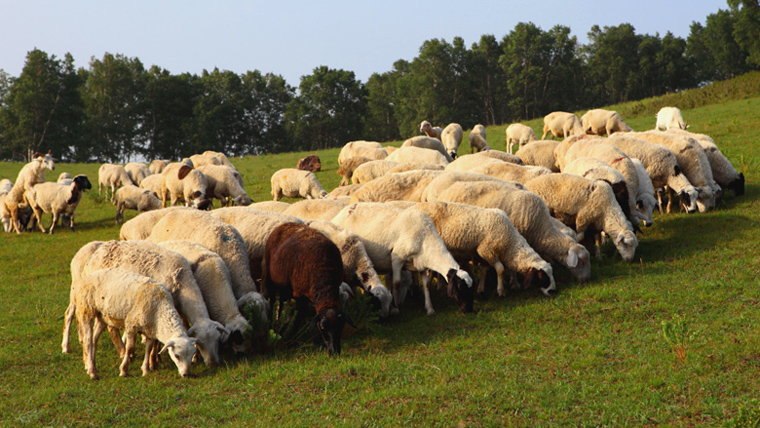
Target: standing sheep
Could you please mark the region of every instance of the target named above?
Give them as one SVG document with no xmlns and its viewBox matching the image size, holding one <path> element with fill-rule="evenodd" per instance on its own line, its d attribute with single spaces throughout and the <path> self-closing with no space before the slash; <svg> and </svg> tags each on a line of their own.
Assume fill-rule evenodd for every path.
<svg viewBox="0 0 760 428">
<path fill-rule="evenodd" d="M 163 182 L 163 178 L 162 174 L 153 174 L 143 179 L 139 186 L 140 188 L 150 190 L 157 198 L 161 199 L 162 190 Z"/>
<path fill-rule="evenodd" d="M 129 162 L 124 167 L 133 184 L 139 186 L 143 179 L 148 176 L 152 174 L 148 166 L 142 163 Z"/>
<path fill-rule="evenodd" d="M 457 123 L 451 123 L 445 127 L 441 133 L 441 140 L 446 150 L 453 160 L 457 157 L 458 148 L 463 138 L 463 128 Z"/>
<path fill-rule="evenodd" d="M 506 129 L 506 138 L 507 152 L 512 154 L 514 145 L 518 145 L 518 149 L 521 148 L 530 142 L 537 140 L 537 138 L 532 128 L 519 123 L 512 123 Z"/>
<path fill-rule="evenodd" d="M 24 199 L 25 192 L 33 190 L 35 184 L 45 182 L 45 169 L 53 171 L 55 168 L 55 162 L 49 151 L 48 154 L 36 153 L 31 161 L 22 167 L 12 188 L 6 195 L 3 201 L 3 210 L 10 218 L 10 222 L 18 235 L 25 226 L 22 226 L 20 221 L 24 212 L 28 212 L 28 205 L 25 204 Z"/>
<path fill-rule="evenodd" d="M 589 134 L 602 136 L 607 135 L 609 136 L 617 132 L 631 132 L 634 130 L 628 126 L 617 112 L 601 109 L 592 109 L 585 113 L 581 118 L 581 122 L 585 133 Z"/>
<path fill-rule="evenodd" d="M 34 211 L 38 226 L 43 233 L 47 232 L 42 224 L 41 220 L 43 211 L 52 215 L 52 222 L 49 230 L 49 234 L 53 234 L 56 223 L 61 216 L 68 216 L 69 220 L 69 227 L 72 232 L 74 231 L 74 212 L 78 205 L 82 197 L 84 191 L 92 188 L 91 183 L 85 175 L 77 175 L 69 185 L 50 182 L 35 184 L 32 190 L 27 190 L 24 195 L 26 202 Z"/>
<path fill-rule="evenodd" d="M 133 210 L 137 210 L 138 214 L 148 211 L 157 210 L 162 208 L 161 202 L 158 198 L 152 191 L 132 185 L 128 185 L 120 188 L 116 191 L 115 204 L 117 208 L 116 218 L 115 220 L 117 225 L 123 221 L 123 213 L 125 209 Z"/>
<path fill-rule="evenodd" d="M 443 155 L 448 163 L 454 160 L 447 151 L 440 139 L 423 136 L 415 136 L 404 141 L 400 148 L 409 147 L 416 147 L 420 148 L 433 150 L 437 151 Z"/>
<path fill-rule="evenodd" d="M 549 140 L 539 140 L 518 149 L 515 155 L 519 157 L 526 165 L 539 166 L 545 167 L 553 172 L 560 172 L 560 169 L 556 162 L 554 155 L 554 151 L 560 142 Z"/>
<path fill-rule="evenodd" d="M 424 133 L 429 137 L 441 140 L 441 136 L 442 130 L 440 127 L 434 127 L 425 119 L 420 125 L 420 132 Z"/>
<path fill-rule="evenodd" d="M 652 215 L 654 208 L 658 206 L 657 201 L 654 196 L 655 192 L 652 182 L 645 168 L 639 159 L 631 159 L 637 173 L 639 186 L 636 198 L 636 207 L 638 216 L 644 223 L 647 227 L 651 226 L 653 222 Z"/>
<path fill-rule="evenodd" d="M 579 135 L 584 133 L 582 124 L 578 117 L 572 113 L 558 111 L 547 114 L 544 118 L 543 134 L 540 140 L 545 140 L 548 133 L 551 132 L 553 137 L 558 138 L 566 138 L 573 135 Z"/>
<path fill-rule="evenodd" d="M 149 166 L 149 171 L 150 171 L 152 175 L 160 175 L 165 167 L 171 162 L 167 160 L 163 160 L 157 159 L 152 161 L 151 162 Z"/>
<path fill-rule="evenodd" d="M 471 154 L 477 152 L 491 150 L 491 148 L 488 144 L 486 138 L 486 130 L 484 126 L 480 124 L 476 124 L 472 129 L 468 136 L 471 148 Z"/>
<path fill-rule="evenodd" d="M 283 197 L 294 198 L 321 199 L 325 197 L 327 193 L 323 188 L 313 173 L 309 171 L 303 171 L 292 168 L 286 168 L 276 171 L 271 178 L 271 192 L 274 201 L 278 201 Z"/>
<path fill-rule="evenodd" d="M 676 107 L 662 107 L 658 112 L 656 118 L 656 129 L 660 131 L 665 131 L 671 129 L 687 130 L 688 125 L 684 119 L 680 110 Z"/>
<path fill-rule="evenodd" d="M 372 161 L 371 159 L 361 156 L 356 156 L 348 159 L 340 164 L 337 170 L 337 174 L 343 177 L 338 186 L 345 186 L 351 183 L 352 176 L 357 168 L 363 164 Z"/>
<path fill-rule="evenodd" d="M 0 182 L 0 218 L 2 218 L 3 227 L 5 232 L 9 232 L 11 227 L 10 217 L 10 213 L 5 209 L 5 205 L 4 201 L 7 194 L 9 193 L 13 186 L 13 183 L 8 179 L 2 179 Z"/>
<path fill-rule="evenodd" d="M 627 181 L 621 173 L 604 161 L 590 157 L 578 157 L 567 164 L 563 170 L 563 173 L 572 174 L 592 180 L 600 180 L 605 182 L 611 186 L 614 195 L 624 214 L 632 224 L 635 230 L 638 223 L 638 217 L 636 213 L 635 193 L 638 188 L 638 183 L 631 188 L 632 193 L 629 193 L 629 189 Z"/>
<path fill-rule="evenodd" d="M 330 220 L 341 210 L 348 204 L 336 200 L 328 199 L 321 199 L 319 200 L 302 200 L 295 203 L 282 212 L 283 214 L 296 217 L 302 220 L 317 219 Z"/>
<path fill-rule="evenodd" d="M 394 200 L 405 200 L 417 202 L 421 202 L 422 194 L 429 183 L 436 177 L 444 173 L 444 171 L 416 170 L 401 173 L 385 175 L 369 182 L 365 184 L 351 196 L 351 203 L 360 202 L 382 202 Z"/>
<path fill-rule="evenodd" d="M 366 162 L 355 169 L 351 179 L 352 185 L 360 185 L 368 182 L 385 175 L 393 168 L 399 164 L 399 163 L 386 160 L 373 160 L 375 161 Z M 334 191 L 329 194 L 334 195 L 335 191 Z"/>
<path fill-rule="evenodd" d="M 135 184 L 129 176 L 124 166 L 106 163 L 101 166 L 98 171 L 98 191 L 99 195 L 102 195 L 102 189 L 104 185 L 106 189 L 106 197 L 108 197 L 108 190 L 111 189 L 110 202 L 114 201 L 114 195 L 117 188 L 129 184 Z"/>
<path fill-rule="evenodd" d="M 388 154 L 379 142 L 359 140 L 346 143 L 341 150 L 338 157 L 338 164 L 340 165 L 349 158 L 356 156 L 363 156 L 375 160 L 380 160 L 385 158 Z"/>
<path fill-rule="evenodd" d="M 207 196 L 209 199 L 213 197 L 221 201 L 222 206 L 226 206 L 228 203 L 246 206 L 252 203 L 250 198 L 233 173 L 228 167 L 221 165 L 206 165 L 198 168 L 203 174 L 206 179 L 207 187 Z"/>
<path fill-rule="evenodd" d="M 162 175 L 163 178 L 161 196 L 163 206 L 166 206 L 167 199 L 171 201 L 171 206 L 175 206 L 179 200 L 183 200 L 186 206 L 191 206 L 201 209 L 210 203 L 206 198 L 207 184 L 206 179 L 203 173 L 196 169 L 180 162 L 181 163 L 171 163 L 163 170 Z"/>
</svg>

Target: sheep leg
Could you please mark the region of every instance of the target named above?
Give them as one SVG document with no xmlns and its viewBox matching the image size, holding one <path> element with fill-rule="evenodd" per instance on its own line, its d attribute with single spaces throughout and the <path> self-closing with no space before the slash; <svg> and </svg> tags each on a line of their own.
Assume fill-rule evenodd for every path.
<svg viewBox="0 0 760 428">
<path fill-rule="evenodd" d="M 673 189 L 669 187 L 667 188 L 668 194 L 668 202 L 666 212 L 670 214 L 673 210 L 674 209 L 676 204 L 675 201 L 679 199 L 678 198 L 676 194 L 673 190 Z"/>
<path fill-rule="evenodd" d="M 134 351 L 136 336 L 136 332 L 132 331 L 126 331 L 126 337 L 125 352 L 120 368 L 120 376 L 124 377 L 128 376 L 128 367 L 130 360 L 130 354 Z"/>
<path fill-rule="evenodd" d="M 493 267 L 495 268 L 497 275 L 497 293 L 499 297 L 505 297 L 506 293 L 504 285 L 504 276 L 505 268 L 503 264 L 499 260 L 499 262 L 494 263 Z M 511 286 L 514 287 L 514 285 Z"/>
<path fill-rule="evenodd" d="M 63 333 L 62 342 L 62 353 L 70 353 L 70 347 L 69 343 L 70 335 L 70 328 L 72 321 L 75 316 L 75 310 L 76 308 L 74 304 L 70 303 L 65 312 L 64 319 Z"/>
<path fill-rule="evenodd" d="M 50 227 L 48 231 L 48 233 L 52 234 L 54 233 L 54 229 L 59 218 L 59 214 L 55 212 L 52 215 L 52 222 Z"/>
<path fill-rule="evenodd" d="M 141 367 L 142 372 L 142 376 L 146 376 L 154 368 L 151 360 L 151 356 L 153 348 L 155 344 L 155 339 L 146 338 L 145 349 L 145 353 L 143 363 Z"/>
<path fill-rule="evenodd" d="M 123 341 L 119 334 L 119 329 L 114 327 L 109 327 L 108 332 L 112 342 L 120 357 L 124 357 L 124 352 L 126 352 Z"/>
<path fill-rule="evenodd" d="M 74 232 L 74 219 L 75 215 L 73 212 L 68 216 L 69 222 L 69 227 L 72 232 Z"/>
<path fill-rule="evenodd" d="M 435 314 L 435 311 L 433 307 L 432 302 L 430 295 L 429 288 L 432 281 L 432 276 L 428 270 L 424 270 L 420 272 L 422 279 L 422 287 L 424 295 L 425 301 L 425 306 L 428 316 L 431 316 Z"/>
<path fill-rule="evenodd" d="M 392 275 L 391 275 L 393 287 L 392 288 L 393 297 L 396 302 L 397 306 L 401 304 L 404 300 L 404 296 L 401 296 L 401 288 L 402 270 L 404 262 L 399 256 L 395 254 L 391 254 L 391 263 Z"/>
<path fill-rule="evenodd" d="M 77 329 L 82 333 L 83 347 L 83 360 L 86 371 L 92 380 L 97 378 L 95 362 L 95 352 L 93 338 L 93 318 L 85 316 L 83 312 L 77 311 Z"/>
<path fill-rule="evenodd" d="M 47 231 L 44 227 L 41 220 L 42 214 L 42 209 L 38 207 L 34 207 L 33 210 L 35 217 L 37 221 L 38 228 L 40 229 L 42 233 L 47 233 Z"/>
<path fill-rule="evenodd" d="M 485 293 L 485 284 L 487 275 L 488 267 L 489 266 L 482 265 L 480 266 L 479 267 L 479 277 L 480 275 L 477 291 L 477 295 L 481 295 Z"/>
</svg>

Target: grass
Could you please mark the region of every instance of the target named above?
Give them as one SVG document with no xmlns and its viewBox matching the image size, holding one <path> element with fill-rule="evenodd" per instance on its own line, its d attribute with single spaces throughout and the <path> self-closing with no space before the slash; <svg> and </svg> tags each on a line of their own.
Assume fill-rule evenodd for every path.
<svg viewBox="0 0 760 428">
<path fill-rule="evenodd" d="M 164 360 L 157 371 L 142 379 L 137 362 L 132 364 L 131 378 L 118 378 L 118 359 L 108 339 L 101 340 L 97 356 L 101 379 L 91 382 L 83 369 L 80 346 L 74 342 L 72 355 L 60 353 L 62 316 L 68 302 L 69 262 L 79 247 L 93 240 L 118 239 L 118 227 L 114 225 L 115 206 L 89 191 L 77 211 L 77 233 L 61 228 L 54 236 L 32 233 L 3 235 L 0 242 L 0 379 L 0 425 L 13 427 L 62 426 L 402 426 L 597 426 L 724 426 L 758 416 L 757 393 L 760 386 L 760 250 L 760 181 L 756 131 L 760 128 L 760 97 L 684 110 L 692 131 L 712 134 L 724 153 L 747 177 L 747 192 L 742 198 L 729 195 L 713 213 L 655 216 L 655 224 L 642 235 L 635 263 L 626 264 L 608 247 L 603 260 L 593 262 L 591 283 L 575 284 L 564 269 L 556 268 L 560 294 L 551 300 L 529 292 L 476 302 L 476 313 L 463 316 L 446 296 L 434 296 L 437 315 L 427 318 L 421 301 L 407 301 L 400 316 L 384 324 L 371 324 L 343 340 L 343 354 L 336 359 L 308 346 L 240 359 L 227 357 L 221 368 L 194 367 L 195 377 L 182 380 L 171 363 Z M 244 176 L 248 193 L 257 201 L 270 199 L 268 178 L 278 168 L 294 166 L 304 152 L 232 160 Z M 337 149 L 318 152 L 324 166 L 319 179 L 327 189 L 337 186 Z M 62 170 L 97 177 L 97 165 L 61 164 L 47 178 L 53 181 Z M 503 151 L 505 126 L 488 128 L 488 143 Z M 635 130 L 653 128 L 654 116 L 624 117 Z M 0 177 L 15 178 L 21 164 L 0 163 Z M 539 120 L 526 123 L 540 132 Z M 684 343 L 678 352 L 672 343 Z"/>
</svg>

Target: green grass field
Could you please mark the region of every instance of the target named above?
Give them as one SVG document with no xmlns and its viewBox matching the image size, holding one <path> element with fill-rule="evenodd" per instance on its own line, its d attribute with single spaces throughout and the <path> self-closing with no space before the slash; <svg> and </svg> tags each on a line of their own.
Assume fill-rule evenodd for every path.
<svg viewBox="0 0 760 428">
<path fill-rule="evenodd" d="M 748 182 L 743 197 L 726 196 L 717 210 L 704 214 L 655 216 L 655 224 L 641 236 L 635 263 L 625 263 L 608 247 L 603 260 L 592 262 L 592 282 L 576 284 L 560 266 L 556 270 L 560 294 L 549 299 L 532 292 L 513 293 L 507 298 L 476 301 L 476 313 L 464 315 L 446 296 L 433 297 L 437 315 L 427 318 L 422 303 L 413 299 L 404 305 L 400 316 L 384 324 L 371 324 L 344 338 L 342 356 L 335 358 L 309 347 L 241 359 L 228 358 L 221 368 L 194 367 L 194 377 L 182 379 L 168 360 L 146 378 L 139 377 L 139 362 L 133 362 L 130 378 L 118 378 L 118 358 L 108 338 L 101 340 L 97 355 L 101 380 L 91 381 L 83 369 L 80 346 L 74 341 L 72 355 L 60 352 L 62 317 L 68 301 L 69 262 L 79 247 L 93 240 L 119 239 L 114 207 L 90 191 L 77 209 L 77 233 L 61 228 L 53 237 L 38 232 L 0 237 L 0 425 L 12 427 L 67 426 L 170 426 L 193 427 L 226 426 L 514 426 L 533 427 L 556 426 L 725 426 L 741 416 L 760 415 L 757 399 L 760 388 L 760 219 L 760 152 L 756 143 L 760 122 L 760 97 L 683 111 L 693 131 L 710 134 Z M 305 152 L 233 159 L 244 177 L 248 193 L 255 201 L 269 200 L 269 177 L 278 168 L 293 167 Z M 338 149 L 318 152 L 324 168 L 317 176 L 327 190 L 336 187 L 340 177 L 336 174 Z M 98 164 L 59 164 L 47 180 L 54 181 L 60 172 L 85 173 L 96 183 Z M 488 141 L 495 148 L 504 150 L 504 126 L 488 128 Z M 655 119 L 651 115 L 624 119 L 636 130 L 652 129 Z M 0 163 L 0 178 L 15 178 L 21 164 Z M 541 120 L 528 122 L 540 136 Z M 466 142 L 459 153 L 470 152 Z"/>
</svg>

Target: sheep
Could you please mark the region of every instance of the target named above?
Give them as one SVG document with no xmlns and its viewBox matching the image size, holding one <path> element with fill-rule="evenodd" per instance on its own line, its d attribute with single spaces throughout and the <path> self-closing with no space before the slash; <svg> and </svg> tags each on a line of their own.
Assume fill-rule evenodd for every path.
<svg viewBox="0 0 760 428">
<path fill-rule="evenodd" d="M 578 157 L 568 163 L 563 170 L 563 173 L 576 175 L 593 180 L 600 180 L 608 183 L 611 187 L 616 200 L 620 206 L 624 214 L 634 227 L 638 224 L 636 210 L 635 194 L 638 188 L 638 183 L 630 189 L 624 176 L 617 170 L 604 161 L 591 157 Z"/>
<path fill-rule="evenodd" d="M 352 194 L 356 192 L 363 187 L 363 184 L 351 184 L 346 186 L 341 186 L 334 189 L 325 196 L 325 199 L 337 199 L 344 198 L 348 197 L 349 199 Z"/>
<path fill-rule="evenodd" d="M 654 196 L 655 192 L 652 182 L 645 168 L 640 160 L 635 158 L 631 160 L 637 172 L 639 185 L 636 197 L 636 204 L 637 214 L 647 227 L 651 226 L 653 222 L 652 215 L 654 208 L 658 206 L 657 201 Z"/>
<path fill-rule="evenodd" d="M 228 167 L 221 165 L 206 165 L 197 168 L 203 174 L 206 179 L 207 187 L 207 196 L 221 200 L 222 206 L 226 206 L 229 203 L 246 206 L 252 203 L 251 199 L 235 177 L 233 172 Z"/>
<path fill-rule="evenodd" d="M 78 205 L 82 197 L 84 191 L 92 188 L 90 181 L 85 175 L 78 175 L 73 179 L 71 184 L 67 185 L 52 182 L 35 184 L 32 190 L 27 190 L 24 195 L 25 201 L 34 211 L 38 226 L 43 233 L 47 233 L 41 221 L 43 211 L 52 215 L 52 220 L 49 233 L 53 234 L 56 223 L 60 217 L 66 215 L 69 219 L 69 227 L 72 232 L 74 231 L 74 212 Z"/>
<path fill-rule="evenodd" d="M 291 204 L 285 202 L 277 201 L 263 201 L 261 202 L 253 203 L 248 207 L 258 209 L 264 211 L 276 212 L 280 213 L 284 211 L 289 208 Z"/>
<path fill-rule="evenodd" d="M 67 172 L 62 172 L 59 176 L 56 182 L 60 184 L 71 184 L 72 176 Z M 9 179 L 8 182 L 10 182 Z"/>
<path fill-rule="evenodd" d="M 357 203 L 345 207 L 331 222 L 352 231 L 360 237 L 374 266 L 378 273 L 391 274 L 394 298 L 398 304 L 401 293 L 401 272 L 404 267 L 410 267 L 422 273 L 427 315 L 433 315 L 435 312 L 430 301 L 428 286 L 432 277 L 426 272 L 429 270 L 437 273 L 446 279 L 448 295 L 456 300 L 462 312 L 471 312 L 474 298 L 472 280 L 468 273 L 461 269 L 447 249 L 429 216 L 418 210 L 404 210 L 378 203 Z"/>
<path fill-rule="evenodd" d="M 148 166 L 142 163 L 129 162 L 124 167 L 133 184 L 139 186 L 143 179 L 148 176 L 152 174 Z"/>
<path fill-rule="evenodd" d="M 359 166 L 354 172 L 351 180 L 352 184 L 359 185 L 366 183 L 377 178 L 385 175 L 393 168 L 399 164 L 399 163 L 386 160 L 373 160 L 375 161 L 368 162 Z"/>
<path fill-rule="evenodd" d="M 666 148 L 643 140 L 622 135 L 616 135 L 607 139 L 607 143 L 615 146 L 631 158 L 638 158 L 646 169 L 655 189 L 661 188 L 667 185 L 677 193 L 681 204 L 688 213 L 694 213 L 697 209 L 696 201 L 700 190 L 691 184 L 682 172 L 672 151 Z M 672 206 L 672 199 L 667 206 L 670 213 Z"/>
<path fill-rule="evenodd" d="M 25 226 L 22 226 L 21 221 L 25 213 L 29 213 L 29 207 L 24 201 L 25 192 L 32 190 L 35 184 L 45 182 L 45 170 L 55 170 L 55 161 L 49 150 L 48 154 L 35 153 L 31 161 L 23 166 L 19 173 L 15 182 L 3 199 L 3 211 L 6 213 L 3 218 L 10 218 L 10 223 L 18 235 Z"/>
<path fill-rule="evenodd" d="M 363 185 L 363 187 L 351 195 L 351 203 L 360 202 L 383 202 L 393 200 L 405 200 L 421 202 L 421 198 L 426 186 L 437 176 L 444 173 L 444 171 L 416 170 L 406 172 L 382 176 Z"/>
<path fill-rule="evenodd" d="M 149 164 L 149 171 L 154 175 L 160 175 L 165 167 L 171 162 L 167 160 L 155 159 Z"/>
<path fill-rule="evenodd" d="M 116 188 L 129 184 L 135 184 L 129 176 L 124 166 L 106 163 L 101 165 L 98 171 L 98 191 L 99 195 L 102 195 L 102 189 L 105 185 L 106 191 L 106 197 L 108 197 L 108 190 L 111 189 L 110 201 L 113 202 L 114 200 Z"/>
<path fill-rule="evenodd" d="M 420 125 L 420 132 L 424 133 L 429 137 L 441 140 L 441 136 L 442 130 L 440 127 L 434 127 L 425 119 Z"/>
<path fill-rule="evenodd" d="M 497 290 L 499 296 L 505 296 L 505 289 L 503 279 L 505 268 L 524 277 L 524 288 L 536 286 L 546 295 L 557 290 L 551 265 L 541 258 L 517 231 L 509 220 L 505 212 L 498 209 L 487 209 L 462 204 L 437 201 L 417 204 L 409 208 L 423 211 L 430 217 L 447 248 L 454 258 L 461 264 L 476 258 L 481 259 L 496 269 L 498 279 Z M 477 292 L 484 292 L 485 274 L 484 271 Z"/>
<path fill-rule="evenodd" d="M 323 188 L 313 173 L 309 171 L 303 171 L 292 168 L 285 168 L 277 171 L 271 176 L 271 191 L 274 201 L 278 201 L 283 197 L 294 198 L 321 199 L 325 197 L 327 193 Z"/>
<path fill-rule="evenodd" d="M 460 156 L 454 161 L 445 167 L 445 171 L 469 171 L 474 168 L 483 165 L 491 163 L 507 163 L 499 159 L 482 156 L 481 152 L 476 154 L 468 154 Z"/>
<path fill-rule="evenodd" d="M 504 152 L 497 150 L 491 150 L 479 152 L 478 151 L 477 155 L 484 156 L 491 158 L 500 160 L 506 162 L 512 163 L 520 165 L 525 165 L 524 161 L 518 156 L 514 154 Z"/>
<path fill-rule="evenodd" d="M 11 226 L 10 221 L 10 213 L 6 211 L 4 202 L 5 196 L 9 193 L 13 186 L 13 183 L 8 179 L 2 179 L 0 182 L 0 214 L 5 232 L 9 232 Z"/>
<path fill-rule="evenodd" d="M 309 171 L 313 172 L 317 172 L 321 171 L 321 162 L 320 158 L 316 155 L 312 154 L 300 159 L 297 163 L 296 169 Z"/>
<path fill-rule="evenodd" d="M 523 183 L 537 176 L 552 173 L 549 169 L 543 167 L 531 166 L 524 166 L 503 162 L 489 162 L 473 168 L 469 170 L 469 172 L 486 175 L 503 180 Z"/>
<path fill-rule="evenodd" d="M 553 212 L 555 217 L 576 231 L 579 242 L 584 241 L 588 242 L 593 238 L 600 242 L 600 233 L 603 232 L 609 236 L 625 261 L 632 262 L 638 242 L 631 224 L 616 201 L 611 186 L 603 181 L 596 181 L 570 174 L 560 173 L 537 177 L 525 184 L 528 189 L 543 198 L 548 208 Z"/>
<path fill-rule="evenodd" d="M 92 273 L 72 284 L 72 301 L 76 308 L 77 325 L 82 337 L 83 349 L 83 359 L 86 371 L 92 379 L 97 379 L 95 356 L 97 340 L 106 326 L 126 330 L 126 348 L 120 368 L 120 376 L 127 376 L 130 358 L 138 332 L 147 338 L 145 358 L 142 367 L 143 377 L 150 371 L 150 353 L 155 340 L 165 343 L 159 354 L 168 351 L 181 376 L 190 376 L 191 362 L 196 350 L 196 340 L 189 337 L 184 329 L 179 315 L 172 305 L 172 299 L 169 293 L 160 283 L 135 273 L 118 269 L 104 269 Z"/>
<path fill-rule="evenodd" d="M 163 175 L 159 173 L 160 174 L 153 174 L 143 179 L 138 187 L 149 190 L 153 193 L 160 199 L 160 195 L 162 194 L 163 179 Z"/>
<path fill-rule="evenodd" d="M 446 168 L 442 165 L 434 164 L 422 162 L 417 162 L 413 163 L 403 163 L 395 166 L 388 171 L 388 174 L 398 173 L 410 171 L 415 170 L 423 170 L 442 171 Z"/>
<path fill-rule="evenodd" d="M 461 126 L 457 123 L 451 123 L 445 127 L 441 133 L 441 140 L 446 150 L 453 160 L 457 157 L 458 148 L 461 143 L 463 136 L 463 130 Z"/>
<path fill-rule="evenodd" d="M 282 214 L 293 216 L 303 220 L 312 219 L 318 219 L 329 220 L 335 216 L 347 204 L 336 200 L 326 199 L 319 200 L 302 200 L 295 203 L 282 212 Z"/>
<path fill-rule="evenodd" d="M 264 259 L 266 268 L 265 283 L 271 302 L 278 294 L 281 302 L 294 298 L 297 304 L 298 314 L 302 317 L 311 301 L 315 308 L 316 316 L 312 322 L 312 328 L 316 327 L 330 355 L 341 353 L 341 335 L 345 323 L 355 327 L 352 321 L 342 312 L 339 291 L 343 278 L 343 267 L 339 250 L 333 242 L 321 233 L 301 223 L 285 223 L 275 228 L 266 242 Z"/>
<path fill-rule="evenodd" d="M 534 141 L 518 149 L 515 155 L 519 157 L 526 165 L 537 166 L 541 166 L 547 168 L 553 172 L 560 172 L 560 169 L 556 162 L 554 155 L 554 151 L 560 142 L 549 140 L 540 140 L 538 141 Z"/>
<path fill-rule="evenodd" d="M 545 140 L 548 133 L 551 132 L 552 136 L 556 138 L 565 138 L 574 135 L 579 135 L 584 133 L 581 121 L 575 114 L 561 111 L 557 111 L 547 114 L 544 118 L 543 134 L 542 135 L 541 140 Z"/>
<path fill-rule="evenodd" d="M 607 135 L 609 136 L 617 132 L 631 132 L 634 130 L 625 123 L 619 114 L 615 111 L 600 109 L 593 109 L 586 112 L 581 118 L 583 129 L 586 134 L 597 135 L 602 136 Z"/>
<path fill-rule="evenodd" d="M 159 220 L 172 211 L 181 210 L 192 210 L 192 208 L 180 206 L 169 207 L 151 211 L 146 211 L 123 223 L 120 229 L 120 240 L 145 240 L 151 233 L 153 228 Z"/>
<path fill-rule="evenodd" d="M 374 160 L 384 159 L 387 155 L 387 153 L 380 143 L 371 141 L 359 140 L 346 143 L 341 150 L 338 157 L 338 165 L 340 165 L 349 158 L 356 156 L 364 156 Z"/>
<path fill-rule="evenodd" d="M 140 214 L 146 211 L 158 210 L 162 207 L 161 202 L 158 198 L 152 191 L 132 185 L 128 185 L 122 187 L 117 190 L 114 204 L 118 207 L 115 221 L 118 226 L 123 220 L 123 213 L 125 209 L 136 210 Z"/>
<path fill-rule="evenodd" d="M 554 260 L 569 268 L 573 276 L 582 283 L 590 280 L 590 253 L 571 236 L 559 230 L 555 226 L 546 203 L 537 195 L 529 191 L 517 189 L 504 182 L 493 181 L 491 182 L 457 182 L 436 196 L 435 201 L 462 203 L 485 208 L 498 208 L 505 212 L 515 228 L 538 253 L 546 260 Z"/>
<path fill-rule="evenodd" d="M 206 365 L 213 367 L 219 364 L 218 346 L 223 334 L 231 334 L 223 325 L 210 319 L 206 305 L 189 263 L 182 255 L 151 242 L 136 240 L 134 241 L 94 241 L 87 244 L 74 257 L 71 262 L 72 284 L 78 279 L 100 269 L 115 268 L 131 271 L 150 278 L 164 285 L 171 295 L 178 313 L 192 325 L 187 334 L 197 339 L 197 346 Z M 63 349 L 68 341 L 69 325 L 77 308 L 70 303 L 65 315 Z M 112 337 L 119 352 L 123 351 L 121 345 L 115 338 L 115 333 Z"/>
<path fill-rule="evenodd" d="M 486 130 L 484 126 L 480 124 L 476 124 L 473 128 L 469 134 L 468 139 L 470 143 L 471 149 L 471 154 L 476 152 L 491 150 L 491 148 L 488 144 L 486 138 Z"/>
<path fill-rule="evenodd" d="M 215 157 L 220 161 L 221 165 L 227 166 L 229 168 L 234 172 L 238 172 L 235 166 L 230 162 L 228 158 L 224 153 L 208 150 L 202 153 L 202 155 L 207 156 L 211 156 Z"/>
<path fill-rule="evenodd" d="M 671 129 L 676 129 L 685 130 L 688 128 L 688 124 L 684 119 L 680 110 L 676 107 L 662 107 L 658 112 L 656 116 L 656 123 L 655 130 L 664 131 Z"/>
<path fill-rule="evenodd" d="M 222 164 L 220 160 L 214 156 L 208 155 L 199 154 L 195 154 L 189 157 L 192 162 L 194 168 L 199 168 L 208 165 L 221 166 Z"/>
<path fill-rule="evenodd" d="M 518 145 L 518 149 L 524 146 L 529 142 L 537 140 L 537 138 L 533 129 L 525 125 L 518 123 L 512 123 L 505 129 L 506 137 L 507 153 L 513 153 L 513 147 L 516 143 Z"/>
<path fill-rule="evenodd" d="M 251 326 L 239 311 L 232 288 L 229 271 L 223 259 L 218 255 L 199 244 L 184 240 L 162 241 L 159 246 L 180 254 L 189 262 L 194 277 L 203 296 L 210 318 L 222 324 L 231 333 L 222 335 L 222 342 L 231 343 L 233 350 L 238 353 L 247 353 L 250 349 L 251 342 L 247 338 L 250 334 Z"/>
<path fill-rule="evenodd" d="M 366 157 L 360 156 L 356 156 L 348 159 L 339 165 L 337 170 L 337 174 L 343 177 L 338 186 L 344 186 L 350 184 L 353 175 L 355 171 L 359 166 L 372 160 Z"/>
<path fill-rule="evenodd" d="M 459 182 L 500 182 L 516 189 L 526 189 L 522 184 L 510 181 L 506 181 L 487 175 L 463 171 L 446 171 L 440 174 L 430 181 L 422 192 L 420 199 L 421 202 L 431 202 L 436 200 L 438 194 L 444 191 L 452 185 Z"/>
<path fill-rule="evenodd" d="M 398 309 L 393 303 L 393 296 L 380 279 L 367 253 L 365 246 L 357 235 L 353 232 L 343 228 L 327 220 L 307 220 L 305 224 L 322 233 L 333 241 L 340 250 L 344 269 L 344 281 L 352 286 L 359 286 L 371 295 L 373 304 L 379 307 L 381 317 L 386 318 L 390 315 L 398 313 Z"/>
<path fill-rule="evenodd" d="M 395 151 L 398 150 L 399 147 L 391 146 L 385 146 L 383 147 L 387 154 L 389 155 Z"/>
<path fill-rule="evenodd" d="M 443 155 L 445 159 L 449 162 L 453 161 L 453 159 L 444 146 L 441 140 L 434 138 L 423 136 L 415 136 L 404 141 L 400 148 L 407 147 L 416 147 L 433 150 L 437 151 Z"/>
<path fill-rule="evenodd" d="M 163 180 L 160 194 L 162 201 L 162 205 L 166 206 L 167 200 L 170 200 L 171 206 L 175 206 L 180 199 L 184 200 L 186 206 L 191 206 L 201 209 L 210 202 L 206 198 L 207 184 L 205 176 L 202 172 L 186 164 L 181 162 L 168 164 L 162 173 Z"/>
<path fill-rule="evenodd" d="M 445 156 L 435 150 L 411 146 L 400 147 L 384 160 L 400 163 L 416 163 L 421 162 L 442 165 L 446 166 L 449 162 Z"/>
</svg>

